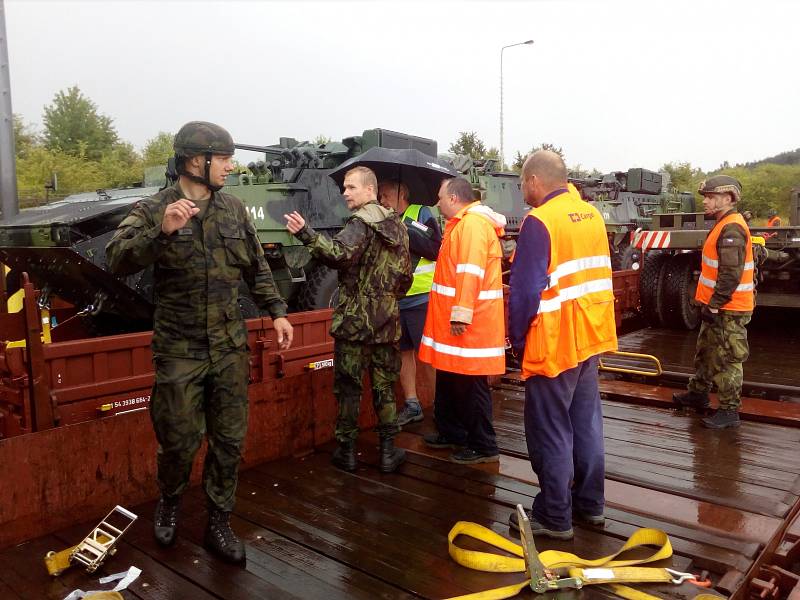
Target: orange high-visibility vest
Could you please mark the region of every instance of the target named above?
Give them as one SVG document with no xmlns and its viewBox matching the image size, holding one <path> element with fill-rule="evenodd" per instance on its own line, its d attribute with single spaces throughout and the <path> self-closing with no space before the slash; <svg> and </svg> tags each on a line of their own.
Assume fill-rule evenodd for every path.
<svg viewBox="0 0 800 600">
<path fill-rule="evenodd" d="M 780 217 L 776 215 L 770 218 L 767 223 L 766 226 L 771 228 L 774 227 L 780 227 L 781 225 L 781 221 Z"/>
<path fill-rule="evenodd" d="M 617 349 L 612 273 L 607 234 L 602 216 L 596 208 L 582 200 L 573 187 L 568 192 L 554 197 L 541 206 L 532 209 L 529 214 L 543 223 L 550 236 L 550 261 L 548 266 L 549 284 L 542 292 L 538 313 L 527 334 L 522 366 L 523 379 L 537 374 L 553 378 L 592 356 Z"/>
<path fill-rule="evenodd" d="M 505 372 L 505 338 L 500 236 L 504 234 L 502 225 L 491 218 L 495 213 L 477 201 L 468 205 L 447 222 L 430 292 L 427 316 L 419 351 L 419 359 L 431 364 L 434 368 L 460 374 L 477 375 L 501 374 Z M 464 334 L 454 337 L 449 329 L 452 320 L 469 324 Z"/>
<path fill-rule="evenodd" d="M 696 291 L 695 299 L 704 304 L 708 305 L 716 287 L 719 262 L 717 243 L 721 232 L 725 226 L 731 223 L 736 223 L 743 229 L 746 235 L 745 258 L 744 269 L 741 276 L 739 284 L 733 294 L 731 300 L 720 308 L 727 311 L 752 312 L 754 308 L 754 262 L 750 230 L 741 214 L 736 211 L 728 214 L 715 224 L 705 241 L 702 252 L 702 259 L 701 272 Z"/>
</svg>

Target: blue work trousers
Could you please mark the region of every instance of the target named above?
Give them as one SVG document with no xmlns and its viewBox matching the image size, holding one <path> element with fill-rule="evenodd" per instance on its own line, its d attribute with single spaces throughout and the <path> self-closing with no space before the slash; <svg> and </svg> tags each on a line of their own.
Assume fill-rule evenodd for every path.
<svg viewBox="0 0 800 600">
<path fill-rule="evenodd" d="M 590 515 L 601 515 L 604 509 L 604 448 L 602 414 L 598 383 L 598 358 L 594 356 L 555 377 L 533 376 L 525 380 L 525 405 L 524 414 L 527 446 L 532 467 L 538 478 L 541 492 L 534 499 L 532 510 L 533 517 L 544 526 L 559 531 L 570 530 L 573 510 Z"/>
</svg>

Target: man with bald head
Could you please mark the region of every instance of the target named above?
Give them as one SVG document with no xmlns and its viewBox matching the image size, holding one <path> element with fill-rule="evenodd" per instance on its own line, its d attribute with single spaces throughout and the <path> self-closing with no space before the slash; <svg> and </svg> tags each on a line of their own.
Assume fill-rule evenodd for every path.
<svg viewBox="0 0 800 600">
<path fill-rule="evenodd" d="M 521 175 L 521 186 L 525 200 L 532 208 L 521 227 L 511 271 L 509 306 L 509 336 L 513 348 L 520 358 L 525 388 L 524 416 L 527 446 L 533 470 L 537 474 L 541 490 L 534 500 L 530 515 L 533 534 L 559 539 L 572 539 L 572 521 L 597 527 L 604 525 L 604 453 L 601 406 L 598 385 L 598 353 L 617 349 L 611 265 L 605 225 L 599 211 L 584 201 L 573 186 L 567 182 L 567 170 L 562 158 L 554 152 L 539 151 L 526 158 Z M 515 511 L 509 523 L 514 530 L 519 528 Z"/>
</svg>

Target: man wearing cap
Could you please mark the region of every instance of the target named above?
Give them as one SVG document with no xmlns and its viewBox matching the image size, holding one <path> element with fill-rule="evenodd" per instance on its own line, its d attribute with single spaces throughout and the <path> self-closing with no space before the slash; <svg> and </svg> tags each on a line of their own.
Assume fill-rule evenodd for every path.
<svg viewBox="0 0 800 600">
<path fill-rule="evenodd" d="M 695 408 L 699 413 L 709 407 L 709 390 L 716 385 L 719 399 L 719 409 L 711 416 L 702 419 L 702 425 L 714 429 L 740 426 L 739 411 L 743 373 L 742 365 L 749 355 L 746 326 L 750 321 L 755 304 L 753 248 L 749 228 L 735 206 L 741 196 L 741 183 L 728 175 L 717 175 L 700 184 L 705 214 L 717 219 L 703 246 L 701 269 L 695 298 L 702 306 L 701 312 L 702 322 L 698 337 L 694 362 L 696 372 L 690 381 L 686 392 L 673 394 L 673 400 L 678 406 Z"/>
<path fill-rule="evenodd" d="M 202 480 L 210 509 L 204 544 L 224 560 L 236 563 L 245 562 L 245 547 L 230 528 L 229 517 L 233 509 L 242 444 L 247 429 L 249 357 L 246 328 L 238 302 L 240 284 L 243 280 L 257 306 L 271 315 L 280 349 L 287 349 L 292 342 L 292 326 L 286 318 L 286 304 L 277 291 L 254 226 L 240 199 L 220 191 L 233 168 L 234 143 L 228 131 L 212 123 L 196 121 L 185 124 L 174 137 L 177 183 L 136 204 L 119 226 L 106 251 L 110 270 L 117 275 L 129 275 L 152 265 L 154 281 L 153 353 L 156 378 L 149 407 L 157 441 L 157 477 L 161 495 L 154 517 L 154 535 L 159 545 L 168 546 L 175 542 L 180 498 L 188 485 L 194 458 L 205 436 L 208 442 Z"/>
<path fill-rule="evenodd" d="M 398 301 L 401 331 L 399 346 L 401 354 L 400 382 L 405 398 L 405 406 L 398 416 L 398 427 L 421 421 L 424 417 L 416 390 L 417 360 L 415 354 L 419 349 L 427 313 L 436 262 L 442 240 L 439 224 L 427 206 L 410 203 L 408 186 L 399 180 L 382 180 L 378 188 L 378 199 L 382 206 L 392 209 L 400 216 L 407 229 L 413 274 L 412 284 L 405 296 Z M 420 362 L 419 368 L 428 384 L 432 389 L 435 376 L 431 366 Z"/>
</svg>

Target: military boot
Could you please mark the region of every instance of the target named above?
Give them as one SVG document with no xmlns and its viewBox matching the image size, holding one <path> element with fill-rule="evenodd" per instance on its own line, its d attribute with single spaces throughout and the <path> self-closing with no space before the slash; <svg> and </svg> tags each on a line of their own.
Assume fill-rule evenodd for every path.
<svg viewBox="0 0 800 600">
<path fill-rule="evenodd" d="M 702 419 L 702 423 L 705 427 L 713 429 L 735 428 L 740 426 L 740 418 L 737 410 L 733 409 L 718 409 L 713 416 Z"/>
<path fill-rule="evenodd" d="M 176 536 L 177 525 L 180 497 L 169 498 L 162 496 L 157 503 L 154 516 L 154 536 L 157 542 L 162 546 L 169 546 L 174 543 Z"/>
<path fill-rule="evenodd" d="M 204 544 L 206 548 L 210 550 L 219 557 L 227 562 L 234 563 L 243 563 L 246 558 L 245 546 L 238 538 L 231 528 L 229 522 L 230 513 L 214 508 L 209 508 L 209 519 L 205 533 Z"/>
<path fill-rule="evenodd" d="M 708 408 L 710 404 L 709 396 L 707 392 L 703 393 L 691 391 L 687 391 L 685 392 L 673 394 L 673 403 L 677 406 L 683 408 L 693 408 L 697 411 L 700 412 Z"/>
<path fill-rule="evenodd" d="M 349 440 L 344 442 L 339 442 L 339 446 L 333 453 L 331 461 L 336 467 L 342 470 L 350 472 L 354 472 L 356 469 L 355 444 L 353 440 Z"/>
<path fill-rule="evenodd" d="M 393 472 L 405 461 L 406 455 L 405 450 L 394 447 L 393 437 L 384 437 L 380 439 L 380 471 L 387 473 Z"/>
</svg>

